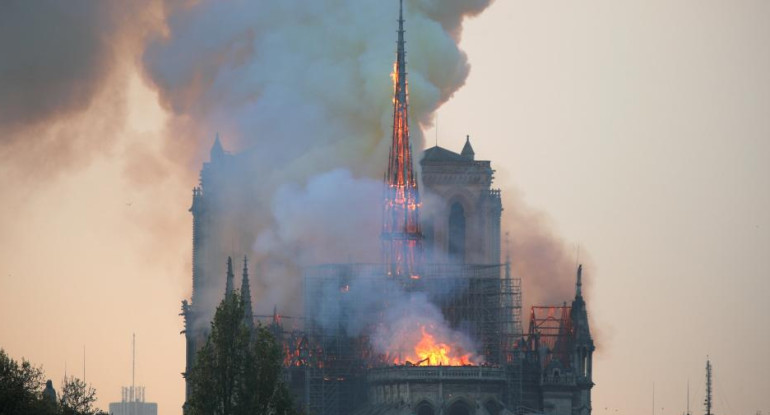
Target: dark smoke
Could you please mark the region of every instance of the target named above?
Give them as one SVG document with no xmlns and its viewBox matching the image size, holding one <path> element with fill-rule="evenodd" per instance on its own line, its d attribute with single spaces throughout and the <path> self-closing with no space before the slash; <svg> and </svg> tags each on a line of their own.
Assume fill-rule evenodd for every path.
<svg viewBox="0 0 770 415">
<path fill-rule="evenodd" d="M 74 0 L 70 1 L 46 0 L 37 1 L 9 0 L 0 3 L 0 161 L 13 167 L 24 176 L 30 175 L 44 179 L 64 169 L 88 163 L 93 155 L 102 154 L 115 142 L 115 131 L 122 129 L 125 116 L 125 97 L 126 77 L 115 77 L 125 62 L 131 62 L 132 49 L 141 44 L 143 36 L 150 28 L 145 11 L 152 0 L 126 2 Z M 101 112 L 98 117 L 90 117 L 88 111 Z M 94 111 L 94 102 L 100 99 L 100 108 Z"/>
<path fill-rule="evenodd" d="M 0 123 L 3 129 L 12 129 L 42 121 L 53 116 L 65 116 L 87 107 L 97 88 L 110 71 L 114 58 L 109 42 L 116 30 L 114 5 L 108 2 L 42 0 L 38 1 L 11 0 L 0 3 L 0 49 L 2 58 L 0 64 Z M 1 139 L 5 141 L 14 137 L 3 135 Z"/>
<path fill-rule="evenodd" d="M 585 297 L 589 297 L 595 269 L 589 255 L 583 251 L 578 254 L 578 247 L 569 245 L 557 234 L 550 221 L 547 214 L 528 205 L 513 186 L 509 186 L 503 195 L 504 199 L 503 225 L 508 239 L 512 265 L 512 273 L 522 279 L 524 319 L 528 318 L 530 306 L 558 306 L 565 302 L 570 303 L 575 296 L 576 272 L 578 261 L 584 265 L 583 278 L 583 291 Z"/>
</svg>

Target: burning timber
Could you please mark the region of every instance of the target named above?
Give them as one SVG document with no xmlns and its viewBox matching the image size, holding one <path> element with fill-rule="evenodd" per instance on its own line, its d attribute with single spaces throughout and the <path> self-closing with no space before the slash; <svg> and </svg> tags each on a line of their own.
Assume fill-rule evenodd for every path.
<svg viewBox="0 0 770 415">
<path fill-rule="evenodd" d="M 370 207 L 381 211 L 381 263 L 336 263 L 306 267 L 301 270 L 303 316 L 281 316 L 275 308 L 272 316 L 252 316 L 251 287 L 248 265 L 244 258 L 240 291 L 245 299 L 249 325 L 261 319 L 269 325 L 284 350 L 284 376 L 299 405 L 311 415 L 483 415 L 526 414 L 587 415 L 591 414 L 592 364 L 593 345 L 582 288 L 582 266 L 577 269 L 575 295 L 570 304 L 532 307 L 527 332 L 523 328 L 521 280 L 511 274 L 510 258 L 501 263 L 501 191 L 492 187 L 494 171 L 490 161 L 476 160 L 469 136 L 460 153 L 437 146 L 424 150 L 420 161 L 424 204 L 413 164 L 408 119 L 408 93 L 403 6 L 400 10 L 396 59 L 394 67 L 393 130 L 381 205 Z M 228 249 L 214 235 L 235 233 L 241 222 L 223 207 L 233 199 L 257 205 L 258 198 L 228 193 L 228 173 L 241 163 L 250 163 L 245 156 L 225 152 L 218 137 L 200 174 L 200 185 L 193 190 L 193 251 L 192 300 L 183 302 L 182 311 L 185 321 L 187 372 L 208 335 L 208 323 L 224 283 L 226 293 L 236 288 L 232 262 L 228 260 L 225 279 L 218 274 Z M 254 240 L 247 240 L 246 253 Z"/>
</svg>

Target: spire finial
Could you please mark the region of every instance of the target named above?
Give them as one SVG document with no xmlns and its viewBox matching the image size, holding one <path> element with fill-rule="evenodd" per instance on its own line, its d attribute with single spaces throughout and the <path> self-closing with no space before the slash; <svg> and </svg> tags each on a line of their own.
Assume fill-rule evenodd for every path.
<svg viewBox="0 0 770 415">
<path fill-rule="evenodd" d="M 578 268 L 577 269 L 577 274 L 576 293 L 576 298 L 582 298 L 582 264 L 579 264 Z"/>
<path fill-rule="evenodd" d="M 398 84 L 396 88 L 397 90 L 397 100 L 406 103 L 406 95 L 407 91 L 406 82 L 406 57 L 405 36 L 403 12 L 403 0 L 400 0 L 398 37 L 397 54 L 397 76 Z"/>
</svg>

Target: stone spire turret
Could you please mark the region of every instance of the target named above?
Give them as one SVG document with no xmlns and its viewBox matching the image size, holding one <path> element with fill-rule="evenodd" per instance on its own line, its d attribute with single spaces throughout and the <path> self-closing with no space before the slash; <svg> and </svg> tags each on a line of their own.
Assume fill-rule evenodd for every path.
<svg viewBox="0 0 770 415">
<path fill-rule="evenodd" d="M 461 155 L 473 161 L 475 157 L 475 153 L 470 142 L 469 135 L 467 135 L 466 138 L 466 142 L 461 152 Z"/>
<path fill-rule="evenodd" d="M 241 296 L 244 308 L 244 319 L 246 323 L 250 328 L 254 328 L 253 313 L 252 302 L 251 297 L 249 280 L 248 273 L 248 262 L 246 257 L 244 255 L 243 266 L 241 288 Z"/>
<path fill-rule="evenodd" d="M 582 263 L 577 267 L 576 290 L 575 297 L 572 303 L 571 313 L 573 328 L 576 342 L 593 347 L 593 343 L 590 332 L 589 323 L 587 316 L 586 304 L 582 295 Z"/>
<path fill-rule="evenodd" d="M 573 414 L 582 415 L 587 415 L 591 413 L 591 390 L 593 386 L 592 377 L 592 355 L 595 348 L 590 332 L 589 324 L 585 302 L 582 295 L 582 263 L 577 270 L 575 298 L 572 303 L 570 316 L 573 330 L 571 358 L 578 388 L 573 399 Z"/>
<path fill-rule="evenodd" d="M 233 271 L 232 258 L 228 256 L 227 263 L 226 282 L 225 295 L 231 295 L 234 291 L 234 275 Z"/>
</svg>

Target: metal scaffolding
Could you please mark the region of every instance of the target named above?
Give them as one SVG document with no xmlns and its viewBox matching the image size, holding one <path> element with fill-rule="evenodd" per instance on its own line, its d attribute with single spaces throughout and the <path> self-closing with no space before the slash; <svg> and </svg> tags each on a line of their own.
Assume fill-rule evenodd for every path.
<svg viewBox="0 0 770 415">
<path fill-rule="evenodd" d="M 543 366 L 546 366 L 552 360 L 556 359 L 563 363 L 566 367 L 570 367 L 570 349 L 573 331 L 570 305 L 545 307 L 535 305 L 531 310 L 529 332 L 530 349 L 544 354 L 540 359 Z"/>
</svg>

